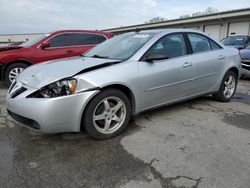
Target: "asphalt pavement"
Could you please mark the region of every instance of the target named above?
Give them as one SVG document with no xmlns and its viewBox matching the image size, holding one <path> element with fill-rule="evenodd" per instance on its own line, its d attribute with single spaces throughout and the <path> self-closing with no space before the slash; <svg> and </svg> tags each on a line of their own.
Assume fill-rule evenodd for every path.
<svg viewBox="0 0 250 188">
<path fill-rule="evenodd" d="M 236 93 L 232 101 L 228 103 L 215 102 L 210 96 L 191 100 L 141 114 L 135 120 L 130 122 L 128 129 L 121 135 L 113 139 L 102 141 L 96 141 L 84 133 L 68 133 L 47 135 L 35 132 L 21 126 L 7 115 L 5 104 L 6 87 L 0 87 L 0 187 L 88 187 L 118 187 L 125 188 L 142 187 L 197 188 L 250 188 L 250 80 L 241 80 Z"/>
</svg>

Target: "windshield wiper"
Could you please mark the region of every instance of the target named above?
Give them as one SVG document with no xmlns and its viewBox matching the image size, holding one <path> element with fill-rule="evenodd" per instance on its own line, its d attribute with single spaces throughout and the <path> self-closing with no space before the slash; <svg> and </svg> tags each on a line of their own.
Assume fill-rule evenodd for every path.
<svg viewBox="0 0 250 188">
<path fill-rule="evenodd" d="M 97 54 L 90 56 L 88 56 L 84 54 L 82 54 L 83 57 L 87 57 L 98 58 L 107 59 L 111 59 L 118 60 L 118 59 L 110 58 L 112 57 L 107 56 L 95 55 Z M 119 59 L 119 61 L 120 60 L 122 59 Z"/>
<path fill-rule="evenodd" d="M 90 57 L 98 58 L 109 59 L 111 59 L 107 56 L 102 56 L 98 55 L 94 55 Z"/>
</svg>

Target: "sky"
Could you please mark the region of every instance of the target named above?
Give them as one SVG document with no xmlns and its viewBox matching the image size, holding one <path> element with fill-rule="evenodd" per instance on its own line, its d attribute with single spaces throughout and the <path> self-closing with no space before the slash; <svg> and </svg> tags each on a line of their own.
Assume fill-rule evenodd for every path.
<svg viewBox="0 0 250 188">
<path fill-rule="evenodd" d="M 97 0 L 18 0 L 0 0 L 0 34 L 33 33 L 41 33 L 55 31 L 61 29 L 106 29 L 137 24 L 142 24 L 154 17 L 162 17 L 168 19 L 174 19 L 179 17 L 179 16 L 205 10 L 208 7 L 212 7 L 220 11 L 245 8 L 250 8 L 250 0 Z"/>
</svg>

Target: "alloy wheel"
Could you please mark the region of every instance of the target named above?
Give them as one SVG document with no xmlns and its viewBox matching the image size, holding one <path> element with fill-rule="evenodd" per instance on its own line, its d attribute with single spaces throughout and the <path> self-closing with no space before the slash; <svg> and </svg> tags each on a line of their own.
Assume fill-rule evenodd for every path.
<svg viewBox="0 0 250 188">
<path fill-rule="evenodd" d="M 21 73 L 24 69 L 25 68 L 17 67 L 15 68 L 13 68 L 9 73 L 9 80 L 12 82 L 16 79 L 17 75 Z"/>
<path fill-rule="evenodd" d="M 126 117 L 126 108 L 124 103 L 120 98 L 111 96 L 113 97 L 108 97 L 104 98 L 101 102 L 99 102 L 94 111 L 93 116 L 93 123 L 96 129 L 100 132 L 104 134 L 110 134 L 114 132 L 119 129 L 122 125 Z"/>
<path fill-rule="evenodd" d="M 229 98 L 234 94 L 236 86 L 236 81 L 234 76 L 232 75 L 228 75 L 228 76 L 224 83 L 224 88 L 223 93 L 225 97 L 225 98 Z"/>
</svg>

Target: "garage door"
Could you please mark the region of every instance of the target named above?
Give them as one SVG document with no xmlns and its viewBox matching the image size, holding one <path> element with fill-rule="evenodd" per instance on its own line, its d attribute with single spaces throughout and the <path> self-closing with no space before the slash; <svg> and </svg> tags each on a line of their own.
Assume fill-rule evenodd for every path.
<svg viewBox="0 0 250 188">
<path fill-rule="evenodd" d="M 250 34 L 249 32 L 250 22 L 238 22 L 236 23 L 230 23 L 229 26 L 229 30 L 228 34 L 229 36 L 236 35 L 248 35 Z"/>
<path fill-rule="evenodd" d="M 202 29 L 198 26 L 193 26 L 191 27 L 182 27 L 185 29 L 189 29 L 200 30 Z"/>
<path fill-rule="evenodd" d="M 218 41 L 220 40 L 221 26 L 222 25 L 217 24 L 219 25 L 209 25 L 205 26 L 205 27 L 204 31 L 214 39 Z"/>
</svg>

